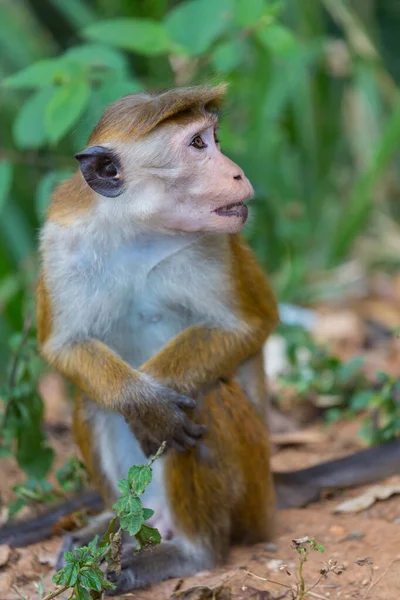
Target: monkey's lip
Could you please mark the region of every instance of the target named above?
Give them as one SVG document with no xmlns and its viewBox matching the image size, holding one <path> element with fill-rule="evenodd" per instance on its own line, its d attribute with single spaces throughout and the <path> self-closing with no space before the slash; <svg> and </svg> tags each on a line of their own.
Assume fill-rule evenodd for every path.
<svg viewBox="0 0 400 600">
<path fill-rule="evenodd" d="M 233 203 L 219 208 L 213 211 L 220 216 L 234 216 L 239 217 L 246 220 L 248 216 L 248 207 L 242 202 Z"/>
</svg>

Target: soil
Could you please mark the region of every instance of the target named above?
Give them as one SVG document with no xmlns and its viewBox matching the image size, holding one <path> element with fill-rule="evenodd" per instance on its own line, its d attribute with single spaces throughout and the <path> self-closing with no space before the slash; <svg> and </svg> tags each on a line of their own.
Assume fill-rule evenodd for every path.
<svg viewBox="0 0 400 600">
<path fill-rule="evenodd" d="M 226 565 L 212 572 L 203 572 L 184 580 L 172 580 L 143 591 L 125 595 L 136 600 L 167 600 L 176 589 L 185 590 L 203 585 L 214 590 L 214 598 L 218 599 L 218 588 L 223 585 L 230 589 L 232 599 L 267 600 L 291 597 L 286 587 L 295 583 L 297 564 L 296 553 L 291 547 L 291 540 L 306 536 L 313 537 L 326 548 L 324 553 L 312 552 L 304 570 L 308 588 L 319 580 L 322 565 L 332 559 L 345 568 L 341 575 L 330 574 L 313 588 L 309 598 L 355 598 L 375 600 L 397 600 L 400 596 L 400 500 L 398 496 L 376 504 L 369 509 L 357 514 L 338 515 L 333 512 L 338 503 L 362 492 L 361 488 L 341 493 L 305 508 L 279 511 L 277 534 L 273 544 L 260 544 L 250 547 L 234 547 Z M 54 561 L 61 539 L 56 538 L 26 548 L 16 549 L 0 546 L 0 600 L 16 600 L 21 597 L 33 600 L 39 598 L 35 585 L 42 574 L 46 593 L 54 588 L 51 579 Z M 335 425 L 327 433 L 321 424 L 310 431 L 310 438 L 319 442 L 277 450 L 273 457 L 273 468 L 282 470 L 307 466 L 335 456 L 342 456 L 357 448 L 356 434 L 359 424 L 354 422 Z M 11 497 L 10 486 L 22 479 L 19 472 L 12 460 L 3 460 L 0 487 L 2 505 L 6 506 Z M 59 463 L 71 453 L 72 442 L 69 431 L 51 435 L 51 441 L 56 450 Z M 359 566 L 356 560 L 370 558 L 371 563 Z M 392 478 L 386 482 L 400 484 L 400 476 Z M 199 590 L 189 600 L 203 598 Z M 322 433 L 319 437 L 314 436 L 316 429 Z M 262 590 L 264 595 L 255 591 Z M 260 578 L 276 581 L 264 581 Z M 68 598 L 67 594 L 60 598 Z"/>
</svg>

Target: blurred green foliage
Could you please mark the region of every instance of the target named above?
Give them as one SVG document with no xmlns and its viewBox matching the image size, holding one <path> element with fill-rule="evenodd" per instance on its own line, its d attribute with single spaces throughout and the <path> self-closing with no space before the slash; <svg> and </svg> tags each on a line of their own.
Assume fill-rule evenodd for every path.
<svg viewBox="0 0 400 600">
<path fill-rule="evenodd" d="M 54 186 L 76 168 L 73 154 L 84 147 L 86 138 L 105 106 L 122 95 L 139 90 L 224 80 L 230 83 L 228 106 L 222 126 L 221 139 L 224 151 L 243 166 L 257 192 L 247 235 L 263 265 L 272 273 L 279 298 L 301 302 L 316 300 L 315 276 L 349 258 L 356 238 L 373 224 L 379 210 L 395 216 L 394 201 L 398 190 L 395 167 L 396 153 L 400 139 L 400 103 L 395 79 L 400 76 L 394 22 L 400 23 L 400 13 L 395 0 L 183 0 L 3 0 L 0 5 L 1 144 L 0 154 L 0 366 L 5 363 L 9 333 L 22 327 L 24 291 L 32 298 L 36 261 L 37 232 Z"/>
</svg>

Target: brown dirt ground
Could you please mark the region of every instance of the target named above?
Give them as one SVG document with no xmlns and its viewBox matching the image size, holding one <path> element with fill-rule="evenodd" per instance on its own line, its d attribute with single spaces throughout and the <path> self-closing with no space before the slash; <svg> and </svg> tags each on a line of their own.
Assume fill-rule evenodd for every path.
<svg viewBox="0 0 400 600">
<path fill-rule="evenodd" d="M 331 558 L 346 567 L 340 577 L 333 574 L 313 588 L 307 599 L 338 599 L 353 598 L 369 600 L 400 600 L 400 496 L 393 497 L 357 514 L 337 515 L 333 510 L 338 503 L 360 493 L 360 489 L 346 491 L 303 509 L 279 511 L 275 544 L 261 544 L 251 547 L 234 548 L 226 565 L 212 572 L 203 572 L 182 581 L 171 580 L 148 590 L 125 595 L 136 600 L 167 600 L 176 589 L 184 590 L 199 586 L 207 586 L 214 590 L 223 584 L 232 590 L 230 598 L 237 600 L 271 600 L 291 596 L 283 585 L 289 586 L 295 581 L 296 563 L 295 551 L 290 547 L 292 539 L 307 536 L 312 537 L 325 546 L 324 554 L 314 553 L 305 566 L 305 579 L 309 587 L 320 578 L 319 569 Z M 379 306 L 358 302 L 348 310 L 322 310 L 316 333 L 328 342 L 343 359 L 364 351 L 369 370 L 384 369 L 396 375 L 400 374 L 400 337 L 394 338 L 389 342 L 365 352 L 366 331 L 364 319 L 377 317 L 380 322 L 391 328 L 400 324 L 400 275 L 395 289 L 392 284 L 388 297 L 381 301 L 383 285 L 379 285 Z M 19 550 L 0 546 L 0 600 L 38 600 L 35 584 L 42 574 L 46 593 L 54 589 L 51 579 L 55 557 L 60 544 L 60 537 Z M 298 446 L 274 447 L 273 468 L 282 470 L 300 468 L 328 459 L 348 454 L 360 447 L 356 435 L 359 423 L 341 422 L 327 429 L 320 425 L 314 426 Z M 75 451 L 67 426 L 70 420 L 70 405 L 65 401 L 66 395 L 57 377 L 51 375 L 43 382 L 42 391 L 46 406 L 46 423 L 53 427 L 50 437 L 57 454 L 56 467 Z M 2 460 L 1 465 L 0 490 L 0 523 L 6 519 L 6 508 L 11 499 L 11 486 L 23 478 L 12 460 Z M 207 596 L 193 595 L 181 600 L 222 599 L 222 595 L 216 593 Z M 355 560 L 370 557 L 372 563 L 360 567 Z M 400 484 L 400 476 L 389 481 Z M 58 426 L 58 433 L 54 433 L 54 426 Z M 286 569 L 280 570 L 281 565 L 287 565 Z M 69 598 L 68 593 L 60 598 Z"/>
<path fill-rule="evenodd" d="M 272 582 L 265 582 L 248 573 L 289 585 L 295 580 L 296 556 L 290 545 L 292 539 L 309 535 L 325 546 L 325 554 L 313 553 L 305 568 L 306 580 L 309 586 L 317 581 L 322 564 L 331 558 L 347 567 L 341 576 L 331 575 L 313 589 L 311 598 L 367 598 L 371 600 L 397 600 L 400 596 L 400 562 L 391 565 L 394 559 L 400 558 L 400 498 L 395 496 L 384 502 L 377 503 L 367 511 L 351 515 L 338 515 L 333 513 L 334 507 L 342 500 L 358 494 L 361 490 L 351 490 L 303 509 L 279 511 L 278 516 L 278 529 L 274 544 L 261 544 L 251 547 L 233 548 L 228 564 L 212 572 L 204 572 L 183 581 L 171 580 L 145 591 L 125 596 L 138 600 L 167 600 L 176 588 L 182 590 L 202 585 L 214 589 L 223 584 L 231 588 L 233 599 L 271 600 L 282 596 L 286 589 Z M 53 589 L 51 578 L 53 561 L 60 543 L 60 537 L 48 541 L 26 548 L 10 551 L 6 564 L 0 568 L 0 600 L 16 600 L 22 597 L 34 600 L 38 598 L 34 585 L 42 573 L 46 592 Z M 287 469 L 310 465 L 325 459 L 346 454 L 358 447 L 355 438 L 358 424 L 346 423 L 334 426 L 327 434 L 321 425 L 317 428 L 325 434 L 327 440 L 292 448 L 288 447 L 275 452 L 273 459 L 274 468 Z M 20 475 L 12 461 L 2 461 L 2 476 L 0 482 L 0 491 L 3 507 L 10 500 L 10 485 L 18 481 Z M 60 461 L 71 452 L 71 441 L 69 432 L 51 436 Z M 357 566 L 356 559 L 371 557 L 373 565 Z M 280 565 L 286 565 L 291 575 L 279 570 Z M 269 594 L 256 594 L 255 590 L 268 590 Z M 368 591 L 371 583 L 377 581 L 381 577 L 380 581 Z M 391 482 L 400 483 L 399 478 L 392 478 Z M 2 550 L 0 546 L 0 564 L 2 561 Z M 3 551 L 7 556 L 7 547 Z"/>
</svg>

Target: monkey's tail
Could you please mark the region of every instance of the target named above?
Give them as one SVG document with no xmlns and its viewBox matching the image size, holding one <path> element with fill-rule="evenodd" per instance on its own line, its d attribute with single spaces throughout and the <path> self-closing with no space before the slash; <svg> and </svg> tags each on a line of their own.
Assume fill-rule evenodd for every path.
<svg viewBox="0 0 400 600">
<path fill-rule="evenodd" d="M 274 472 L 274 478 L 279 508 L 293 508 L 300 507 L 319 500 L 324 490 L 334 490 L 359 486 L 375 482 L 400 473 L 400 439 L 360 451 L 346 457 L 321 463 L 311 467 L 289 472 Z"/>
<path fill-rule="evenodd" d="M 0 544 L 6 544 L 12 547 L 19 547 L 28 545 L 42 541 L 49 538 L 57 533 L 61 533 L 62 529 L 63 518 L 67 517 L 78 511 L 85 510 L 91 513 L 95 513 L 100 512 L 104 504 L 102 498 L 97 492 L 86 490 L 62 503 L 50 508 L 42 514 L 27 520 L 20 520 L 8 523 L 0 528 Z"/>
</svg>

